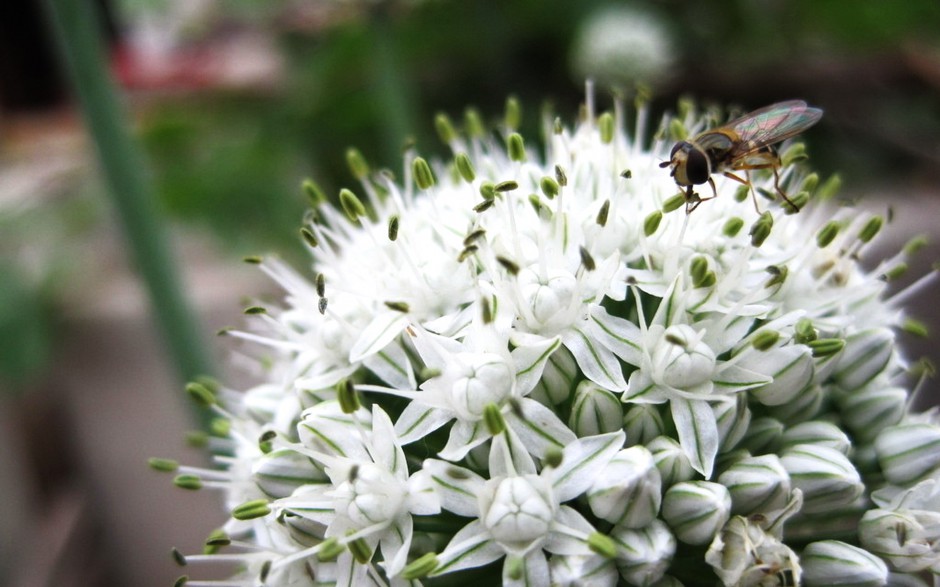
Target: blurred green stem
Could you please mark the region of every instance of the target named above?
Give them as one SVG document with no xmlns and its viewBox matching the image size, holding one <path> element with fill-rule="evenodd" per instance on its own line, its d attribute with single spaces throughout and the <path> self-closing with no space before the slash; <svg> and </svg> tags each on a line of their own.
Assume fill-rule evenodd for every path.
<svg viewBox="0 0 940 587">
<path fill-rule="evenodd" d="M 399 52 L 399 44 L 395 36 L 394 16 L 382 7 L 373 12 L 374 43 L 373 48 L 373 63 L 376 87 L 382 111 L 382 126 L 385 160 L 391 162 L 400 160 L 402 149 L 407 138 L 416 130 L 414 116 L 414 100 L 409 79 L 401 63 Z"/>
<path fill-rule="evenodd" d="M 184 382 L 211 372 L 210 361 L 199 335 L 198 325 L 185 301 L 160 215 L 156 207 L 153 187 L 145 171 L 142 156 L 124 124 L 125 116 L 119 104 L 117 90 L 108 73 L 106 56 L 103 48 L 101 20 L 95 0 L 45 0 L 45 5 L 67 66 L 90 134 L 96 146 L 100 163 L 135 263 L 146 284 L 157 321 L 178 374 Z"/>
</svg>

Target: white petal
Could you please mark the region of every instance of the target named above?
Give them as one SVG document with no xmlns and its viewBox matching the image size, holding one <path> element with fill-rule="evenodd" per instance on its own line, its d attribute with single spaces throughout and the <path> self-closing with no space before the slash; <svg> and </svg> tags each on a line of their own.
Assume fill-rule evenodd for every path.
<svg viewBox="0 0 940 587">
<path fill-rule="evenodd" d="M 688 457 L 693 468 L 704 475 L 706 479 L 710 478 L 719 443 L 719 438 L 715 416 L 711 407 L 704 401 L 693 401 L 677 398 L 670 400 L 671 410 L 679 438 L 680 444 Z"/>
<path fill-rule="evenodd" d="M 373 424 L 372 429 L 372 439 L 369 450 L 374 462 L 394 474 L 399 479 L 403 481 L 407 479 L 408 471 L 403 450 L 398 442 L 392 422 L 386 412 L 379 406 L 375 404 L 372 411 Z"/>
<path fill-rule="evenodd" d="M 615 354 L 597 341 L 590 334 L 578 329 L 570 329 L 564 334 L 563 339 L 565 345 L 576 359 L 578 365 L 587 377 L 602 387 L 611 391 L 618 392 L 622 391 L 626 388 L 626 384 L 619 361 Z"/>
<path fill-rule="evenodd" d="M 437 453 L 441 458 L 452 461 L 458 461 L 462 459 L 473 449 L 489 439 L 491 435 L 482 421 L 470 422 L 456 420 L 451 429 L 447 444 Z"/>
<path fill-rule="evenodd" d="M 543 372 L 548 361 L 555 351 L 561 346 L 561 341 L 557 336 L 536 343 L 515 348 L 511 354 L 516 371 L 516 393 L 521 396 L 525 396 L 534 388 L 541 378 Z"/>
<path fill-rule="evenodd" d="M 477 497 L 482 490 L 485 482 L 483 478 L 471 471 L 448 462 L 432 459 L 424 460 L 423 468 L 427 470 L 441 499 L 441 507 L 458 515 L 469 517 L 477 517 L 480 513 L 477 501 Z"/>
<path fill-rule="evenodd" d="M 502 583 L 503 587 L 529 587 L 545 585 L 549 585 L 550 580 L 548 563 L 544 552 L 540 549 L 535 549 L 524 557 L 521 562 L 523 571 L 520 576 L 515 579 L 509 575 L 513 569 L 514 565 L 508 556 L 504 564 L 502 578 Z"/>
<path fill-rule="evenodd" d="M 554 411 L 534 400 L 527 398 L 522 398 L 518 403 L 521 414 L 521 418 L 512 410 L 506 416 L 506 421 L 517 435 L 530 454 L 542 459 L 550 448 L 561 449 L 567 444 L 575 440 L 576 436 L 557 415 Z"/>
<path fill-rule="evenodd" d="M 395 431 L 398 436 L 400 444 L 406 445 L 416 441 L 444 425 L 454 418 L 451 412 L 427 406 L 413 400 L 398 417 L 395 426 Z"/>
<path fill-rule="evenodd" d="M 588 330 L 592 335 L 626 363 L 639 367 L 642 355 L 642 333 L 638 326 L 622 318 L 611 315 L 601 305 L 591 306 Z"/>
<path fill-rule="evenodd" d="M 410 515 L 403 515 L 396 524 L 383 533 L 380 544 L 383 559 L 386 561 L 385 568 L 388 575 L 393 576 L 399 573 L 407 563 L 407 558 L 413 534 L 413 521 Z"/>
<path fill-rule="evenodd" d="M 432 574 L 432 576 L 485 565 L 505 555 L 504 550 L 493 541 L 481 523 L 475 520 L 460 530 L 451 540 L 445 549 L 437 557 L 443 563 Z"/>
<path fill-rule="evenodd" d="M 398 389 L 416 389 L 416 383 L 414 373 L 410 362 L 404 350 L 400 344 L 390 344 L 379 352 L 366 358 L 363 363 L 367 368 L 391 387 Z"/>
<path fill-rule="evenodd" d="M 574 498 L 583 493 L 590 487 L 597 475 L 623 446 L 625 441 L 625 435 L 622 430 L 615 432 L 582 438 L 567 445 L 564 450 L 562 462 L 558 468 L 550 472 L 556 496 L 561 503 Z"/>
<path fill-rule="evenodd" d="M 360 334 L 350 350 L 349 362 L 354 363 L 362 360 L 374 354 L 388 346 L 403 330 L 409 322 L 409 318 L 403 312 L 387 311 L 374 316 L 372 320 Z"/>
<path fill-rule="evenodd" d="M 556 514 L 553 529 L 544 545 L 545 550 L 554 554 L 565 555 L 593 555 L 585 540 L 571 535 L 579 533 L 588 536 L 597 530 L 579 512 L 568 506 L 562 505 Z"/>
<path fill-rule="evenodd" d="M 537 472 L 535 463 L 525 446 L 511 427 L 505 433 L 495 436 L 489 453 L 489 474 L 491 479 L 499 477 L 533 474 Z"/>
</svg>

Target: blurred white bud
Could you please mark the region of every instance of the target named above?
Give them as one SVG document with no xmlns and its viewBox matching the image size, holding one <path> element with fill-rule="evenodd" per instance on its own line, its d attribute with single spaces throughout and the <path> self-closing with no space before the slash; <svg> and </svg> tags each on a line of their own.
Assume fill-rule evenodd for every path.
<svg viewBox="0 0 940 587">
<path fill-rule="evenodd" d="M 647 444 L 647 448 L 652 454 L 656 465 L 660 472 L 663 487 L 667 488 L 679 482 L 691 480 L 695 473 L 687 456 L 680 445 L 676 440 L 666 436 L 661 436 L 654 439 Z"/>
<path fill-rule="evenodd" d="M 769 454 L 753 457 L 748 457 L 735 462 L 718 477 L 718 482 L 728 488 L 732 501 L 732 513 L 745 515 L 776 510 L 785 506 L 791 494 L 791 484 L 789 475 L 776 455 Z"/>
<path fill-rule="evenodd" d="M 877 437 L 874 444 L 884 476 L 890 483 L 900 486 L 907 486 L 934 472 L 940 465 L 940 427 L 924 423 L 909 423 L 886 428 Z"/>
<path fill-rule="evenodd" d="M 886 564 L 876 556 L 865 550 L 840 541 L 826 540 L 809 544 L 802 552 L 800 558 L 804 582 L 807 587 L 832 587 L 841 586 L 864 587 L 879 587 L 885 585 L 888 579 L 888 570 Z"/>
<path fill-rule="evenodd" d="M 569 426 L 580 437 L 596 435 L 616 431 L 621 429 L 623 417 L 623 404 L 618 396 L 590 381 L 586 380 L 579 383 L 576 389 L 574 402 L 569 419 Z"/>
<path fill-rule="evenodd" d="M 732 502 L 727 488 L 721 484 L 704 481 L 691 481 L 676 484 L 668 489 L 663 499 L 662 516 L 679 540 L 688 544 L 701 545 L 709 543 L 730 517 Z"/>
<path fill-rule="evenodd" d="M 650 523 L 658 514 L 661 503 L 661 490 L 662 486 L 660 473 L 649 450 L 640 446 L 635 446 L 620 451 L 608 464 L 588 492 L 588 502 L 593 513 L 606 521 L 630 528 L 642 527 Z"/>
<path fill-rule="evenodd" d="M 834 449 L 847 456 L 852 447 L 851 441 L 848 437 L 839 427 L 832 423 L 818 420 L 814 420 L 795 425 L 786 429 L 781 437 L 778 449 L 786 449 L 801 444 L 809 444 L 815 446 L 824 446 Z"/>
<path fill-rule="evenodd" d="M 803 492 L 804 501 L 803 513 L 818 513 L 850 504 L 861 494 L 864 488 L 858 472 L 844 454 L 830 447 L 804 444 L 789 448 L 782 453 L 780 460 L 790 476 L 792 484 Z"/>
<path fill-rule="evenodd" d="M 649 586 L 656 584 L 663 576 L 668 569 L 676 550 L 676 539 L 665 523 L 658 519 L 643 528 L 631 529 L 620 526 L 614 528 L 610 535 L 618 545 L 616 563 L 621 576 L 632 585 Z"/>
</svg>

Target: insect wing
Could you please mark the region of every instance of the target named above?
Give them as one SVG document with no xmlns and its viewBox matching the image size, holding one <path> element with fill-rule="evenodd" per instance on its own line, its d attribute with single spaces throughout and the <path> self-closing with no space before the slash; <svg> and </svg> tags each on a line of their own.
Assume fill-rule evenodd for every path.
<svg viewBox="0 0 940 587">
<path fill-rule="evenodd" d="M 775 144 L 802 132 L 815 124 L 822 117 L 822 110 L 809 106 L 800 99 L 778 103 L 756 110 L 728 123 L 725 127 L 733 129 L 740 138 L 740 142 L 732 156 L 739 157 L 765 146 Z"/>
</svg>

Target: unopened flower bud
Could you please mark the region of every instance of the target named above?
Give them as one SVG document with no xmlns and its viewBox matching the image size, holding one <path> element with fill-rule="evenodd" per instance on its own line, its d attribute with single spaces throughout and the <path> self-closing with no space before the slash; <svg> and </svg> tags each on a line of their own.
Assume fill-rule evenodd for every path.
<svg viewBox="0 0 940 587">
<path fill-rule="evenodd" d="M 548 533 L 555 515 L 556 504 L 553 499 L 552 489 L 548 481 L 536 475 L 528 475 L 497 478 L 488 482 L 480 499 L 481 521 L 496 541 L 510 552 L 524 552 L 535 542 L 544 538 Z"/>
<path fill-rule="evenodd" d="M 752 397 L 762 404 L 769 406 L 776 406 L 790 402 L 812 381 L 814 370 L 814 362 L 810 349 L 803 345 L 794 345 L 776 349 L 769 353 L 754 356 L 754 367 L 758 372 L 769 375 L 774 380 L 748 392 Z"/>
<path fill-rule="evenodd" d="M 641 446 L 635 446 L 618 452 L 595 480 L 587 494 L 589 506 L 595 515 L 609 522 L 631 528 L 643 527 L 650 523 L 658 514 L 661 502 L 661 476 L 650 451 Z"/>
<path fill-rule="evenodd" d="M 732 513 L 744 515 L 773 511 L 781 508 L 786 505 L 791 493 L 791 483 L 789 475 L 775 454 L 764 455 L 744 458 L 731 465 L 718 477 L 718 482 L 728 488 L 732 501 Z"/>
<path fill-rule="evenodd" d="M 826 540 L 809 544 L 803 551 L 800 557 L 803 581 L 807 587 L 832 587 L 841 586 L 864 587 L 879 587 L 885 585 L 888 579 L 888 570 L 886 564 L 876 556 L 865 550 L 836 540 Z"/>
<path fill-rule="evenodd" d="M 615 527 L 611 534 L 618 546 L 616 564 L 621 576 L 632 585 L 652 585 L 661 579 L 668 569 L 676 550 L 676 539 L 665 523 L 657 519 L 643 528 L 631 529 L 620 526 Z"/>
<path fill-rule="evenodd" d="M 878 328 L 859 332 L 849 336 L 845 340 L 845 347 L 838 361 L 833 375 L 841 387 L 848 390 L 858 389 L 869 382 L 886 367 L 894 351 L 895 343 L 895 335 L 889 328 Z"/>
<path fill-rule="evenodd" d="M 618 582 L 617 569 L 613 560 L 599 555 L 556 555 L 551 556 L 549 563 L 549 570 L 550 584 L 554 587 L 581 587 L 585 585 L 585 578 L 589 577 L 592 582 L 600 587 L 614 587 Z"/>
<path fill-rule="evenodd" d="M 586 380 L 577 385 L 574 402 L 569 419 L 569 425 L 578 437 L 591 436 L 616 431 L 621 429 L 623 417 L 623 405 L 619 398 L 610 391 L 602 388 L 590 381 Z"/>
<path fill-rule="evenodd" d="M 662 506 L 662 516 L 679 540 L 688 544 L 701 545 L 708 544 L 729 519 L 732 505 L 731 498 L 727 488 L 721 484 L 704 481 L 690 481 L 676 484 L 669 488 L 664 496 Z"/>
<path fill-rule="evenodd" d="M 754 454 L 761 454 L 775 450 L 784 431 L 784 425 L 779 421 L 770 417 L 761 417 L 753 420 L 748 428 L 744 437 L 740 443 L 740 447 L 745 449 Z"/>
<path fill-rule="evenodd" d="M 873 383 L 863 388 L 847 394 L 839 401 L 841 412 L 841 420 L 852 433 L 856 440 L 864 443 L 873 441 L 884 428 L 898 424 L 902 420 L 907 408 L 908 394 L 903 388 L 877 384 L 881 380 L 876 379 Z"/>
<path fill-rule="evenodd" d="M 812 419 L 819 413 L 826 395 L 820 385 L 813 384 L 805 388 L 788 403 L 774 406 L 773 413 L 775 418 L 790 425 Z M 816 378 L 820 376 L 817 363 Z"/>
<path fill-rule="evenodd" d="M 752 414 L 745 401 L 736 401 L 732 402 L 722 402 L 714 406 L 714 410 L 719 434 L 721 452 L 726 452 L 736 447 L 747 432 L 751 421 Z M 738 397 L 743 400 L 745 396 L 743 394 Z"/>
<path fill-rule="evenodd" d="M 690 480 L 694 476 L 695 472 L 686 454 L 679 443 L 673 438 L 666 436 L 660 436 L 647 443 L 647 448 L 653 455 L 654 461 L 660 472 L 663 487 L 669 487 L 677 483 Z"/>
<path fill-rule="evenodd" d="M 875 447 L 880 465 L 886 479 L 894 485 L 907 486 L 923 478 L 937 470 L 940 465 L 940 427 L 924 423 L 910 423 L 890 427 L 883 430 L 875 440 Z"/>
<path fill-rule="evenodd" d="M 786 429 L 780 440 L 779 448 L 784 449 L 801 444 L 809 444 L 815 446 L 826 446 L 834 449 L 847 456 L 852 448 L 852 442 L 848 437 L 839 427 L 832 423 L 819 420 L 814 420 L 795 425 Z"/>
<path fill-rule="evenodd" d="M 627 409 L 623 419 L 622 427 L 626 435 L 628 446 L 635 445 L 647 445 L 651 440 L 664 434 L 665 428 L 659 407 L 654 404 L 633 404 Z"/>
<path fill-rule="evenodd" d="M 849 504 L 859 496 L 864 488 L 858 472 L 844 454 L 830 447 L 804 444 L 794 446 L 784 451 L 781 456 L 781 462 L 789 474 L 794 487 L 799 488 L 803 493 L 804 501 L 802 511 L 806 513 L 818 513 Z"/>
</svg>

